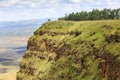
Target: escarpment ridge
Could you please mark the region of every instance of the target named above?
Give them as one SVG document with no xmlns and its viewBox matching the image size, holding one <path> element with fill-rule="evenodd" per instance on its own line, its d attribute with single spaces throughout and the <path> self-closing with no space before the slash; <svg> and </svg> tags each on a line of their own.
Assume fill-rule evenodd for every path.
<svg viewBox="0 0 120 80">
<path fill-rule="evenodd" d="M 120 20 L 99 20 L 97 21 L 82 21 L 78 22 L 72 21 L 51 21 L 47 22 L 41 26 L 38 30 L 35 31 L 32 37 L 31 36 L 28 42 L 27 49 L 27 50 L 21 61 L 19 73 L 18 71 L 17 76 L 17 80 L 119 80 L 120 78 L 120 27 Z"/>
</svg>

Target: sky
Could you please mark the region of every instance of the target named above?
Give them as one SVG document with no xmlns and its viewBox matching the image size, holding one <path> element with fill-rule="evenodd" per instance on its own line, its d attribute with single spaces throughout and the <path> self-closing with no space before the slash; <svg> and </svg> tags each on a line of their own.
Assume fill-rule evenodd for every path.
<svg viewBox="0 0 120 80">
<path fill-rule="evenodd" d="M 113 9 L 120 8 L 120 0 L 0 0 L 0 21 L 15 21 L 24 20 L 39 19 L 43 19 L 49 17 L 54 17 L 56 18 L 61 17 L 65 15 L 67 12 L 67 14 L 73 12 L 79 12 L 83 10 L 86 11 L 91 11 L 93 9 L 98 9 L 109 8 Z"/>
</svg>

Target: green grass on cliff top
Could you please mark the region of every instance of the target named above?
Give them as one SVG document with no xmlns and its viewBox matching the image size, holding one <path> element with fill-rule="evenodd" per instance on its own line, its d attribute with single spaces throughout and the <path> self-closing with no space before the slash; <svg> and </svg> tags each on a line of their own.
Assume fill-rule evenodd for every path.
<svg viewBox="0 0 120 80">
<path fill-rule="evenodd" d="M 44 24 L 43 23 L 43 27 L 39 27 L 41 28 L 37 30 L 43 29 L 42 30 L 57 31 L 62 31 L 60 32 L 64 31 L 62 32 L 67 31 L 72 31 L 77 29 L 78 30 L 82 30 L 83 31 L 87 29 L 88 30 L 100 30 L 97 28 L 100 28 L 100 26 L 107 25 L 111 25 L 113 27 L 119 27 L 120 25 L 120 20 L 98 20 L 94 21 L 50 21 Z"/>
<path fill-rule="evenodd" d="M 73 37 L 73 42 L 74 41 L 76 41 L 77 39 L 82 39 L 80 40 L 90 41 L 90 42 L 92 41 L 95 45 L 95 46 L 99 48 L 106 44 L 105 41 L 105 35 L 109 36 L 110 35 L 114 35 L 116 32 L 117 30 L 119 37 L 120 35 L 120 20 L 96 20 L 94 21 L 50 21 L 42 25 L 36 32 L 44 31 L 57 32 L 64 32 L 62 33 L 73 32 L 71 31 L 76 32 L 81 32 L 81 35 L 77 37 L 78 38 Z M 115 53 L 119 53 L 118 47 L 120 47 L 120 45 L 118 43 L 114 44 L 110 43 L 112 44 L 109 44 L 107 48 L 110 52 L 113 51 Z M 62 38 L 65 38 L 65 36 L 56 36 L 58 37 L 54 37 L 59 40 Z M 43 37 L 50 38 L 49 36 L 45 35 L 43 35 L 45 36 Z M 115 44 L 114 50 L 109 49 L 112 48 Z M 98 39 L 95 41 L 93 40 Z M 33 37 L 35 37 L 34 35 Z"/>
</svg>

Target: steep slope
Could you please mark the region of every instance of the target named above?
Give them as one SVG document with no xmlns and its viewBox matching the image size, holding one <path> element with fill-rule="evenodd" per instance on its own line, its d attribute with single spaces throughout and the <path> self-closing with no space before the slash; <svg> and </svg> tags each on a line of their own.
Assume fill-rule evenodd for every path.
<svg viewBox="0 0 120 80">
<path fill-rule="evenodd" d="M 63 21 L 58 21 L 48 22 L 42 25 L 39 29 L 35 31 L 33 36 L 29 39 L 28 43 L 27 50 L 21 62 L 20 69 L 20 70 L 17 75 L 17 80 L 119 80 L 120 78 L 120 27 L 120 21 L 118 20 L 105 20 L 103 21 L 83 21 L 79 22 Z"/>
</svg>

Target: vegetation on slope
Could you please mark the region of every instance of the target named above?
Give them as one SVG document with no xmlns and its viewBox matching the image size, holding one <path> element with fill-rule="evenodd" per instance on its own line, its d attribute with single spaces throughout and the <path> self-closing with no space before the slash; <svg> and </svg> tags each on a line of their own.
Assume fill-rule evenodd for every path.
<svg viewBox="0 0 120 80">
<path fill-rule="evenodd" d="M 17 75 L 17 80 L 119 80 L 120 78 L 120 48 L 119 50 L 120 44 L 120 25 L 119 20 L 104 20 L 100 21 L 83 21 L 79 22 L 65 21 L 56 21 L 48 22 L 42 25 L 39 29 L 35 31 L 33 36 L 29 39 L 27 49 L 27 51 L 23 57 L 22 62 L 21 60 L 20 70 Z"/>
<path fill-rule="evenodd" d="M 74 21 L 78 21 L 91 20 L 107 20 L 120 19 L 120 8 L 116 9 L 106 9 L 106 8 L 102 10 L 94 9 L 91 11 L 90 12 L 84 11 L 79 12 L 75 13 L 73 12 L 67 15 L 66 13 L 65 17 L 59 18 L 59 20 L 67 20 L 71 21 L 69 20 Z"/>
</svg>

